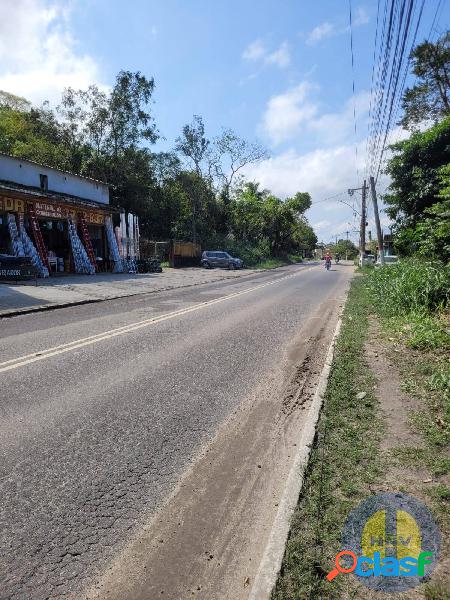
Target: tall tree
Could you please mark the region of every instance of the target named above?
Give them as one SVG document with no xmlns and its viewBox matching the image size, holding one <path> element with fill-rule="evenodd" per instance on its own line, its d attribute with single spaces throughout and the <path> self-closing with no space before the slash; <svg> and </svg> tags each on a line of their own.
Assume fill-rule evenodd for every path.
<svg viewBox="0 0 450 600">
<path fill-rule="evenodd" d="M 404 254 L 418 252 L 428 255 L 436 255 L 448 260 L 450 247 L 448 238 L 450 217 L 448 210 L 448 199 L 450 152 L 450 116 L 426 131 L 414 133 L 409 139 L 398 143 L 392 147 L 394 154 L 388 163 L 387 172 L 391 178 L 389 193 L 384 198 L 387 215 L 395 220 L 394 230 L 396 235 L 395 243 L 400 252 Z"/>
<path fill-rule="evenodd" d="M 24 98 L 10 93 L 2 90 L 0 90 L 0 108 L 9 108 L 18 111 L 28 112 L 31 108 L 31 102 Z"/>
<path fill-rule="evenodd" d="M 206 138 L 204 124 L 201 116 L 195 114 L 191 124 L 187 124 L 183 127 L 181 136 L 177 137 L 176 142 L 175 150 L 181 154 L 183 158 L 188 160 L 189 166 L 193 167 L 196 173 L 199 177 L 211 174 L 209 168 L 204 169 L 203 166 L 208 157 L 208 150 L 211 142 Z"/>
<path fill-rule="evenodd" d="M 216 158 L 215 162 L 216 174 L 223 185 L 223 196 L 225 201 L 229 201 L 231 189 L 237 175 L 246 165 L 257 163 L 269 157 L 268 151 L 262 145 L 257 142 L 251 142 L 239 137 L 232 129 L 224 129 L 220 136 L 216 137 L 214 142 Z"/>
<path fill-rule="evenodd" d="M 450 115 L 450 32 L 448 31 L 435 43 L 426 41 L 415 48 L 412 52 L 410 57 L 413 65 L 412 72 L 417 78 L 417 83 L 412 87 L 406 90 L 403 97 L 403 105 L 404 115 L 401 121 L 402 126 L 409 129 L 414 129 L 421 123 L 431 120 L 436 122 Z"/>
</svg>

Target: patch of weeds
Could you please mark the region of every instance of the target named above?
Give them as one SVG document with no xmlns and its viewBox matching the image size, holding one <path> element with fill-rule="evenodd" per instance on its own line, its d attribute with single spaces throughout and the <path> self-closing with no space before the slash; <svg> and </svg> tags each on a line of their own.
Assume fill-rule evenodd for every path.
<svg viewBox="0 0 450 600">
<path fill-rule="evenodd" d="M 450 596 L 447 585 L 439 582 L 434 582 L 432 583 L 428 583 L 424 588 L 424 595 L 426 600 L 449 600 Z"/>
<path fill-rule="evenodd" d="M 449 396 L 450 392 L 450 373 L 448 369 L 441 367 L 432 372 L 429 380 L 425 383 L 425 387 L 430 391 L 439 391 L 444 393 Z"/>
<path fill-rule="evenodd" d="M 450 487 L 444 483 L 439 483 L 427 490 L 427 494 L 431 500 L 434 513 L 437 518 L 441 533 L 443 545 L 441 549 L 441 557 L 445 556 L 445 552 L 448 547 L 448 539 L 446 535 L 450 527 L 450 513 L 449 509 L 450 497 Z"/>
<path fill-rule="evenodd" d="M 441 315 L 430 315 L 422 313 L 410 313 L 403 315 L 384 318 L 384 328 L 390 335 L 395 334 L 397 341 L 402 343 L 411 348 L 419 350 L 433 350 L 443 348 L 450 348 L 450 336 L 447 330 L 447 326 L 446 319 Z"/>
<path fill-rule="evenodd" d="M 326 598 L 332 600 L 342 598 L 342 586 L 351 585 L 345 578 L 336 579 L 332 587 L 325 579 L 326 573 L 332 568 L 334 557 L 340 546 L 341 531 L 350 511 L 364 498 L 371 494 L 371 487 L 382 472 L 378 449 L 383 428 L 377 413 L 377 402 L 373 394 L 373 378 L 363 360 L 364 345 L 368 328 L 368 298 L 362 277 L 357 277 L 352 282 L 344 313 L 341 332 L 337 342 L 323 409 L 319 423 L 316 441 L 312 450 L 301 496 L 292 521 L 290 536 L 287 544 L 281 572 L 275 589 L 272 594 L 272 600 L 289 600 Z M 363 400 L 356 399 L 359 392 L 367 392 Z"/>
<path fill-rule="evenodd" d="M 450 459 L 446 457 L 443 457 L 438 453 L 427 448 L 407 447 L 405 446 L 391 449 L 390 454 L 398 465 L 406 465 L 409 467 L 416 467 L 419 461 L 428 467 L 433 477 L 441 477 L 450 473 Z"/>
<path fill-rule="evenodd" d="M 436 500 L 443 501 L 450 501 L 450 487 L 446 485 L 441 483 L 436 486 L 430 491 L 430 495 L 436 499 Z"/>
<path fill-rule="evenodd" d="M 414 412 L 411 416 L 411 423 L 416 426 L 416 427 L 425 438 L 427 442 L 433 446 L 442 448 L 450 443 L 450 432 L 441 419 L 434 414 L 429 412 L 421 411 L 423 410 Z"/>
<path fill-rule="evenodd" d="M 416 464 L 418 460 L 425 461 L 426 450 L 422 448 L 402 446 L 403 447 L 392 448 L 390 451 L 391 456 L 396 460 L 398 464 L 407 464 L 408 466 L 412 466 Z"/>
<path fill-rule="evenodd" d="M 440 318 L 435 316 L 424 316 L 421 315 L 408 318 L 412 327 L 406 344 L 415 349 L 427 349 L 450 348 L 450 337 L 445 328 Z"/>
</svg>

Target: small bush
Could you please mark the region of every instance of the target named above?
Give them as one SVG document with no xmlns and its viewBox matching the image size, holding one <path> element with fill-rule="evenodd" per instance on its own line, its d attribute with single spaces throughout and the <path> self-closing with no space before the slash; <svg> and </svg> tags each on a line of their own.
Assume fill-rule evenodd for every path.
<svg viewBox="0 0 450 600">
<path fill-rule="evenodd" d="M 404 260 L 396 264 L 375 269 L 367 273 L 367 284 L 378 311 L 387 316 L 403 315 L 409 313 L 428 314 L 448 306 L 450 295 L 450 266 L 436 261 L 423 261 L 413 258 Z"/>
</svg>

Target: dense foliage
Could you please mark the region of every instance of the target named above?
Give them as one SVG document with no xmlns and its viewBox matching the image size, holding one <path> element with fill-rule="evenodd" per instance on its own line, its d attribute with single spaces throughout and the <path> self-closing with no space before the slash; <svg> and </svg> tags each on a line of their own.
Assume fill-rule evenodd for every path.
<svg viewBox="0 0 450 600">
<path fill-rule="evenodd" d="M 404 127 L 413 129 L 427 121 L 437 122 L 450 115 L 450 32 L 446 31 L 435 43 L 426 41 L 418 45 L 411 53 L 412 71 L 416 79 L 415 85 L 405 91 L 403 98 L 403 117 L 401 123 Z"/>
<path fill-rule="evenodd" d="M 300 193 L 284 201 L 265 190 L 259 190 L 258 184 L 244 181 L 241 174 L 246 165 L 257 162 L 267 157 L 267 152 L 260 144 L 242 139 L 230 129 L 223 129 L 221 134 L 212 139 L 207 138 L 202 117 L 195 115 L 191 124 L 185 124 L 171 152 L 154 152 L 150 149 L 160 136 L 151 112 L 154 81 L 138 73 L 123 71 L 118 74 L 114 87 L 108 93 L 92 85 L 86 90 L 65 90 L 60 105 L 53 111 L 47 103 L 37 109 L 25 99 L 0 91 L 0 152 L 23 158 L 104 181 L 111 185 L 110 195 L 112 204 L 134 212 L 141 218 L 141 234 L 150 239 L 163 240 L 175 238 L 200 242 L 202 246 L 221 248 L 243 254 L 247 264 L 270 257 L 312 251 L 317 239 L 304 214 L 311 204 L 309 193 Z"/>
<path fill-rule="evenodd" d="M 417 253 L 426 256 L 435 256 L 446 261 L 450 260 L 450 116 L 426 131 L 413 133 L 410 138 L 393 146 L 394 155 L 388 164 L 387 171 L 391 178 L 390 193 L 384 197 L 384 201 L 387 207 L 386 212 L 395 222 L 394 230 L 396 246 L 400 254 L 407 255 Z"/>
<path fill-rule="evenodd" d="M 371 270 L 367 279 L 369 288 L 375 304 L 382 313 L 389 316 L 410 313 L 431 313 L 437 310 L 447 307 L 450 299 L 450 266 L 445 266 L 439 261 L 427 261 L 414 258 L 410 258 L 384 268 Z"/>
</svg>

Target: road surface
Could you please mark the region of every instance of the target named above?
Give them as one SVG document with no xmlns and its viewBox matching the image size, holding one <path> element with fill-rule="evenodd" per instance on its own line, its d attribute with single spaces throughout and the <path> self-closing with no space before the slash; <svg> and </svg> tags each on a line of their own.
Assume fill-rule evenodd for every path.
<svg viewBox="0 0 450 600">
<path fill-rule="evenodd" d="M 0 429 L 1 456 L 0 471 L 0 599 L 89 598 L 124 600 L 163 598 L 245 598 L 261 557 L 308 406 L 353 268 L 340 264 L 327 273 L 321 265 L 299 265 L 229 281 L 0 320 L 0 374 L 2 395 Z"/>
</svg>

